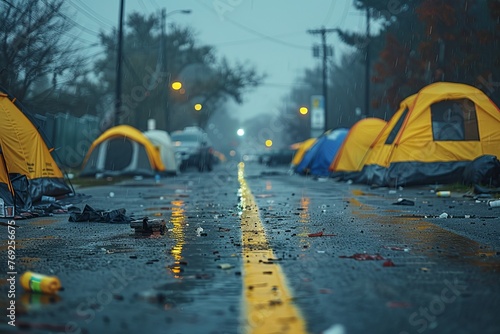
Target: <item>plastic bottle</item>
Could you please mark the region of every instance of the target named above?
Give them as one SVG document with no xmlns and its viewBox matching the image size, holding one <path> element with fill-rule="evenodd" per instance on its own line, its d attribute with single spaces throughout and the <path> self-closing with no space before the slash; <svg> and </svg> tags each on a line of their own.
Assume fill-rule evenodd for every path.
<svg viewBox="0 0 500 334">
<path fill-rule="evenodd" d="M 56 198 L 52 196 L 47 196 L 45 195 L 41 197 L 41 201 L 44 202 L 55 202 L 56 200 Z"/>
<path fill-rule="evenodd" d="M 451 196 L 451 192 L 449 191 L 440 191 L 436 192 L 436 195 L 439 197 L 449 197 Z"/>
<path fill-rule="evenodd" d="M 62 287 L 60 281 L 57 277 L 53 276 L 49 276 L 28 271 L 20 276 L 20 282 L 23 288 L 27 291 L 43 293 L 48 294 L 54 294 L 58 292 Z"/>
<path fill-rule="evenodd" d="M 4 201 L 1 197 L 0 200 L 0 217 L 5 217 Z"/>
</svg>

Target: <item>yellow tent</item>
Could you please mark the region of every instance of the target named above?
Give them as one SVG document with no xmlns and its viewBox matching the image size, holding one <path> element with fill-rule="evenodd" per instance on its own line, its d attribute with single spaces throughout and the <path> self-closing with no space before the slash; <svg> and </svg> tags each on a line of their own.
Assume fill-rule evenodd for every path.
<svg viewBox="0 0 500 334">
<path fill-rule="evenodd" d="M 363 166 L 363 181 L 371 184 L 392 185 L 461 182 L 463 170 L 469 162 L 483 155 L 494 155 L 500 158 L 500 109 L 479 89 L 464 84 L 444 82 L 438 82 L 425 87 L 416 94 L 405 99 L 401 104 L 399 109 L 390 120 L 372 145 Z"/>
<path fill-rule="evenodd" d="M 310 138 L 300 143 L 299 147 L 298 148 L 293 157 L 291 164 L 294 166 L 298 165 L 302 160 L 304 156 L 305 153 L 313 146 L 317 139 L 318 138 Z"/>
<path fill-rule="evenodd" d="M 141 132 L 137 129 L 127 125 L 120 125 L 109 129 L 99 136 L 91 145 L 87 153 L 82 166 L 81 176 L 93 176 L 99 173 L 112 176 L 123 175 L 137 175 L 152 176 L 156 174 L 165 172 L 165 167 L 162 161 L 159 148 L 153 145 L 149 139 Z"/>
<path fill-rule="evenodd" d="M 342 172 L 343 178 L 348 176 L 351 172 L 358 172 L 362 170 L 364 157 L 368 154 L 371 145 L 387 123 L 383 120 L 378 118 L 366 118 L 359 121 L 353 125 L 337 154 L 331 164 L 329 170 L 334 173 L 332 176 L 337 176 Z"/>
<path fill-rule="evenodd" d="M 73 191 L 66 183 L 63 175 L 50 153 L 46 143 L 37 129 L 24 112 L 22 106 L 6 93 L 0 90 L 0 196 L 8 210 L 10 217 L 14 214 L 14 206 L 16 211 L 30 208 L 32 203 L 40 200 L 43 195 L 56 197 L 69 194 Z M 0 212 L 0 216 L 6 216 L 5 212 Z"/>
</svg>

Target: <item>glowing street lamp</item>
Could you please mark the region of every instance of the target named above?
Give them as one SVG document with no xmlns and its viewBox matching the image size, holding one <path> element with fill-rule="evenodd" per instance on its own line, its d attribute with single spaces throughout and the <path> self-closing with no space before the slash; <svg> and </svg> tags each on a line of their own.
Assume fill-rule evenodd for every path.
<svg viewBox="0 0 500 334">
<path fill-rule="evenodd" d="M 197 111 L 201 111 L 202 107 L 203 107 L 202 104 L 198 103 L 194 105 L 194 109 Z"/>
<path fill-rule="evenodd" d="M 265 141 L 265 146 L 268 147 L 268 148 L 272 146 L 273 144 L 272 140 L 269 139 Z"/>
<path fill-rule="evenodd" d="M 245 133 L 244 129 L 240 128 L 237 130 L 237 135 L 241 137 L 241 135 L 242 137 Z"/>
<path fill-rule="evenodd" d="M 305 115 L 308 113 L 308 108 L 304 106 L 301 106 L 299 110 L 300 114 Z"/>
<path fill-rule="evenodd" d="M 177 91 L 181 89 L 182 87 L 182 83 L 178 81 L 173 81 L 171 85 L 172 89 Z"/>
</svg>

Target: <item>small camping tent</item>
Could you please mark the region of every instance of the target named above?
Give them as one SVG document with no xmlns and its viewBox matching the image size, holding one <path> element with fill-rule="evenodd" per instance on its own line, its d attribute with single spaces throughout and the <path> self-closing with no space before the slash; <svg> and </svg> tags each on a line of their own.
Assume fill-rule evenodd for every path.
<svg viewBox="0 0 500 334">
<path fill-rule="evenodd" d="M 350 179 L 356 182 L 356 177 L 362 169 L 364 159 L 368 153 L 371 145 L 388 122 L 378 118 L 365 118 L 360 120 L 353 125 L 329 168 L 333 177 L 338 177 L 340 181 Z"/>
<path fill-rule="evenodd" d="M 162 161 L 165 168 L 165 173 L 175 175 L 179 172 L 179 163 L 176 161 L 174 147 L 170 137 L 166 131 L 158 130 L 149 130 L 143 133 L 151 142 L 154 145 L 159 149 L 160 156 Z"/>
<path fill-rule="evenodd" d="M 317 139 L 318 138 L 314 137 L 306 140 L 300 143 L 299 144 L 294 155 L 292 159 L 291 166 L 293 168 L 295 168 L 302 160 L 306 152 L 313 146 Z"/>
<path fill-rule="evenodd" d="M 109 129 L 100 135 L 91 145 L 82 165 L 81 176 L 94 176 L 98 174 L 113 176 L 130 175 L 154 176 L 155 174 L 165 172 L 165 167 L 160 156 L 160 150 L 155 146 L 151 142 L 144 134 L 135 128 L 127 125 L 120 125 Z"/>
<path fill-rule="evenodd" d="M 425 87 L 415 94 L 402 101 L 399 109 L 389 121 L 372 145 L 364 163 L 361 181 L 371 184 L 386 185 L 401 185 L 461 182 L 464 168 L 473 160 L 483 155 L 493 155 L 500 158 L 500 110 L 482 91 L 469 85 L 445 82 L 438 82 Z"/>
<path fill-rule="evenodd" d="M 305 154 L 301 162 L 296 166 L 295 171 L 301 174 L 308 174 L 316 176 L 327 176 L 330 174 L 329 167 L 348 133 L 348 129 L 341 128 L 326 132 L 321 136 L 317 140 L 314 144 Z"/>
<path fill-rule="evenodd" d="M 57 197 L 66 195 L 73 192 L 66 182 L 62 173 L 52 156 L 44 139 L 16 99 L 8 95 L 4 90 L 0 90 L 0 196 L 7 210 L 0 212 L 0 216 L 12 216 L 21 210 L 29 209 L 33 202 L 40 201 L 43 195 Z"/>
</svg>

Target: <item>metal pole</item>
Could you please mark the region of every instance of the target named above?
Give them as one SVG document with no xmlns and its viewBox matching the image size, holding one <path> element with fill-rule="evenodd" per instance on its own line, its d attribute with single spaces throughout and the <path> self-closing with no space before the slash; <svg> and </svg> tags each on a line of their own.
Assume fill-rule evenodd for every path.
<svg viewBox="0 0 500 334">
<path fill-rule="evenodd" d="M 120 3 L 119 25 L 118 34 L 118 48 L 117 53 L 116 76 L 116 81 L 115 104 L 115 108 L 113 116 L 112 126 L 118 125 L 119 121 L 119 116 L 121 107 L 122 83 L 122 64 L 123 42 L 123 20 L 124 4 L 124 0 L 121 0 Z"/>
<path fill-rule="evenodd" d="M 365 109 L 364 113 L 366 117 L 369 117 L 369 109 L 370 101 L 369 103 L 370 95 L 370 11 L 368 7 L 366 9 L 366 43 L 365 76 Z"/>
<path fill-rule="evenodd" d="M 322 45 L 323 50 L 322 75 L 322 86 L 324 101 L 324 130 L 325 132 L 329 129 L 329 125 L 328 119 L 329 121 L 328 112 L 328 102 L 327 79 L 327 53 L 326 36 L 326 32 L 324 28 L 321 29 Z"/>
<path fill-rule="evenodd" d="M 340 30 L 335 28 L 331 29 L 325 29 L 323 26 L 321 29 L 309 30 L 308 29 L 308 33 L 313 34 L 320 34 L 322 41 L 323 56 L 322 63 L 322 82 L 323 80 L 322 86 L 324 102 L 324 131 L 327 131 L 329 128 L 329 121 L 328 98 L 328 92 L 327 69 L 327 54 L 326 33 L 337 32 Z"/>
</svg>

